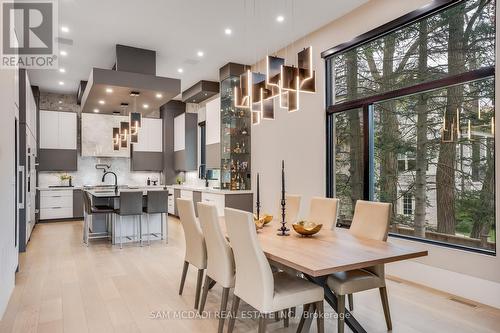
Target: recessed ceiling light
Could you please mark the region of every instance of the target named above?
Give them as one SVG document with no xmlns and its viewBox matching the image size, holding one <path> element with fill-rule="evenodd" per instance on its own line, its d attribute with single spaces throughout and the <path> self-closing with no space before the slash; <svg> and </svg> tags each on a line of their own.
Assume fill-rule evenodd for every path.
<svg viewBox="0 0 500 333">
<path fill-rule="evenodd" d="M 113 89 L 111 88 L 106 88 L 106 93 L 112 93 L 113 91 Z"/>
<path fill-rule="evenodd" d="M 203 57 L 204 56 L 204 52 L 202 51 L 198 51 L 197 53 L 198 57 Z"/>
<path fill-rule="evenodd" d="M 284 21 L 285 20 L 284 16 L 280 15 L 279 14 L 276 18 L 276 21 L 280 23 Z"/>
<path fill-rule="evenodd" d="M 95 113 L 99 113 L 100 112 L 99 109 L 96 108 L 92 111 Z"/>
<path fill-rule="evenodd" d="M 149 105 L 147 104 L 143 104 L 143 108 L 147 109 L 148 107 L 149 109 Z"/>
<path fill-rule="evenodd" d="M 160 93 L 157 93 L 156 96 L 156 98 L 161 98 L 164 96 Z"/>
<path fill-rule="evenodd" d="M 58 103 L 61 104 L 62 104 L 62 100 L 59 100 Z"/>
<path fill-rule="evenodd" d="M 232 30 L 230 28 L 226 28 L 224 31 L 226 35 L 231 35 L 232 34 Z"/>
<path fill-rule="evenodd" d="M 99 104 L 104 105 L 105 103 L 105 101 L 103 100 L 99 100 Z"/>
<path fill-rule="evenodd" d="M 179 68 L 177 69 L 178 73 L 183 73 L 183 69 L 181 68 Z"/>
<path fill-rule="evenodd" d="M 61 31 L 65 33 L 68 33 L 69 32 L 69 28 L 66 26 L 61 26 Z"/>
<path fill-rule="evenodd" d="M 64 85 L 65 83 L 63 81 L 59 81 L 59 85 Z"/>
<path fill-rule="evenodd" d="M 68 51 L 62 50 L 60 52 L 61 57 L 62 56 L 67 56 L 68 53 L 66 52 Z"/>
<path fill-rule="evenodd" d="M 66 72 L 65 68 L 59 68 L 59 72 L 61 73 L 65 73 Z"/>
</svg>

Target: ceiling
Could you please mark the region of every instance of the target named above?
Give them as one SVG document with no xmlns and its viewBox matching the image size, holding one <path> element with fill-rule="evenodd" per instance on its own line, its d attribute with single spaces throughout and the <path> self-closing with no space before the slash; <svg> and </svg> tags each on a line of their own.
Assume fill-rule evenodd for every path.
<svg viewBox="0 0 500 333">
<path fill-rule="evenodd" d="M 41 91 L 60 93 L 76 93 L 80 80 L 88 80 L 92 67 L 109 69 L 114 65 L 115 43 L 157 51 L 157 75 L 181 79 L 182 91 L 200 80 L 218 80 L 218 69 L 228 62 L 251 64 L 262 58 L 268 53 L 274 52 L 359 6 L 368 0 L 228 0 L 149 0 L 145 1 L 119 0 L 59 0 L 59 24 L 68 28 L 68 32 L 59 31 L 60 37 L 72 40 L 72 45 L 60 44 L 59 49 L 67 51 L 67 56 L 60 58 L 59 63 L 66 73 L 55 70 L 29 70 L 31 83 L 40 87 Z M 229 36 L 225 34 L 226 27 L 233 31 Z M 283 16 L 284 22 L 276 22 L 279 15 Z M 198 51 L 202 51 L 204 56 L 198 57 Z M 182 73 L 177 72 L 179 68 L 183 69 Z"/>
</svg>

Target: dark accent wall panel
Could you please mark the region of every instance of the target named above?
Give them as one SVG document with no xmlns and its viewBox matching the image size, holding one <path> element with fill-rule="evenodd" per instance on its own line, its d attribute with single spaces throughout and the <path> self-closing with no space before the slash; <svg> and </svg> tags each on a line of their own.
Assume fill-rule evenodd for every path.
<svg viewBox="0 0 500 333">
<path fill-rule="evenodd" d="M 173 100 L 167 103 L 160 108 L 160 116 L 163 121 L 163 178 L 164 184 L 174 184 L 176 181 L 177 172 L 175 168 L 174 147 L 174 118 L 178 115 L 186 111 L 186 104 L 182 102 Z"/>
<path fill-rule="evenodd" d="M 197 160 L 197 152 L 198 142 L 197 138 L 198 130 L 198 115 L 195 113 L 185 113 L 185 120 L 186 124 L 185 129 L 185 167 L 182 171 L 196 171 L 198 167 Z"/>
<path fill-rule="evenodd" d="M 116 47 L 116 70 L 119 71 L 131 72 L 145 74 L 156 75 L 156 51 L 138 48 L 117 44 Z"/>
<path fill-rule="evenodd" d="M 147 152 L 133 151 L 133 148 L 131 152 L 130 169 L 132 171 L 163 171 L 163 152 Z"/>
<path fill-rule="evenodd" d="M 61 149 L 40 149 L 39 154 L 39 171 L 77 171 L 77 150 Z"/>
<path fill-rule="evenodd" d="M 250 212 L 253 212 L 253 196 L 252 192 L 247 194 L 229 194 L 225 195 L 225 207 L 230 208 L 242 210 Z"/>
</svg>

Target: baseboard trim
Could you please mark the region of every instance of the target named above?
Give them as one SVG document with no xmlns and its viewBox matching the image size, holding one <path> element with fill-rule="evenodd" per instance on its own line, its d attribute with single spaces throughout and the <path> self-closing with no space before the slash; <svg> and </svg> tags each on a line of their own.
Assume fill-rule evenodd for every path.
<svg viewBox="0 0 500 333">
<path fill-rule="evenodd" d="M 486 306 L 500 309 L 500 283 L 495 282 L 439 268 L 412 261 L 407 261 L 386 265 L 386 271 L 389 279 L 413 284 L 430 290 L 434 292 L 441 293 L 448 298 L 461 298 L 464 302 L 472 303 L 478 306 Z"/>
</svg>

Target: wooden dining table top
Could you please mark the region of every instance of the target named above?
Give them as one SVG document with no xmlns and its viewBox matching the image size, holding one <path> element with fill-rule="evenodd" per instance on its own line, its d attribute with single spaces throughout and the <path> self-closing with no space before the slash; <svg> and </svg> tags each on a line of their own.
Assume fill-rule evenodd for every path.
<svg viewBox="0 0 500 333">
<path fill-rule="evenodd" d="M 291 268 L 314 277 L 326 276 L 332 273 L 364 268 L 380 264 L 384 264 L 403 260 L 427 256 L 429 251 L 416 249 L 388 242 L 357 237 L 351 234 L 348 229 L 340 228 L 334 228 L 333 230 L 323 229 L 313 236 L 307 237 L 302 236 L 291 230 L 288 236 L 277 236 L 277 230 L 280 226 L 279 222 L 273 221 L 257 231 L 257 234 L 261 247 L 267 258 Z M 226 235 L 226 227 L 223 217 L 221 223 L 222 232 Z"/>
</svg>

